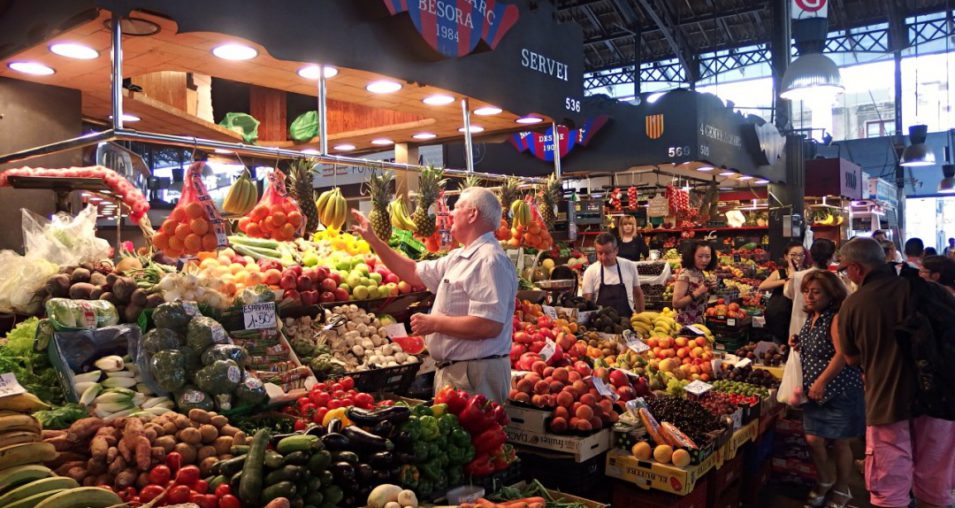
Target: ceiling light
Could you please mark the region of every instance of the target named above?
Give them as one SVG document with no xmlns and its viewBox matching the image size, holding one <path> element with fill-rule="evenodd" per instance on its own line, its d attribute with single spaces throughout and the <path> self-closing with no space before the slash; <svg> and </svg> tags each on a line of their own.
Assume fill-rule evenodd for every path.
<svg viewBox="0 0 955 508">
<path fill-rule="evenodd" d="M 130 122 L 128 123 L 137 122 L 141 120 L 141 118 L 140 117 L 130 114 L 126 113 L 122 113 L 121 117 L 124 122 Z M 112 120 L 113 116 L 109 115 L 108 119 Z"/>
<path fill-rule="evenodd" d="M 256 57 L 258 53 L 256 49 L 242 44 L 230 43 L 216 47 L 211 52 L 216 56 L 223 59 L 233 61 L 239 61 L 248 60 Z"/>
<path fill-rule="evenodd" d="M 521 124 L 535 124 L 543 122 L 543 118 L 531 116 L 527 116 L 516 119 L 516 123 Z"/>
<path fill-rule="evenodd" d="M 299 69 L 297 73 L 300 77 L 311 80 L 317 80 L 319 76 L 319 65 L 309 65 Z M 339 72 L 337 68 L 330 66 L 324 66 L 324 78 L 329 79 L 335 77 Z"/>
<path fill-rule="evenodd" d="M 780 96 L 791 101 L 818 102 L 826 101 L 831 102 L 837 94 L 844 93 L 844 87 L 841 82 L 841 76 L 838 66 L 828 57 L 819 53 L 807 53 L 800 56 L 790 63 L 784 74 L 780 87 Z"/>
<path fill-rule="evenodd" d="M 378 139 L 374 139 L 370 142 L 374 145 L 383 146 L 389 145 L 393 145 L 394 143 L 395 142 L 390 139 L 384 138 L 376 138 Z"/>
<path fill-rule="evenodd" d="M 231 150 L 219 148 L 214 149 L 214 153 L 221 154 L 231 154 L 232 152 Z"/>
<path fill-rule="evenodd" d="M 356 146 L 352 144 L 340 144 L 333 147 L 337 151 L 350 151 L 355 150 Z"/>
<path fill-rule="evenodd" d="M 8 62 L 8 67 L 12 70 L 26 74 L 41 76 L 48 76 L 55 73 L 54 69 L 39 62 L 25 61 Z"/>
<path fill-rule="evenodd" d="M 697 168 L 697 171 L 702 172 L 708 172 L 713 170 L 714 168 L 711 166 L 701 166 Z"/>
<path fill-rule="evenodd" d="M 471 125 L 470 128 L 470 133 L 479 133 L 484 131 L 485 130 L 483 127 L 476 125 Z M 463 127 L 458 129 L 459 132 L 464 133 L 466 129 Z"/>
<path fill-rule="evenodd" d="M 366 90 L 372 93 L 379 94 L 387 94 L 399 91 L 403 87 L 400 83 L 388 80 L 380 80 L 378 81 L 373 81 L 366 86 Z"/>
<path fill-rule="evenodd" d="M 658 92 L 650 94 L 646 99 L 648 103 L 652 104 L 656 102 L 661 98 L 668 92 L 665 91 L 663 92 Z"/>
<path fill-rule="evenodd" d="M 938 188 L 938 192 L 943 193 L 955 193 L 955 165 L 951 164 L 944 164 L 942 168 L 944 178 L 940 182 Z"/>
<path fill-rule="evenodd" d="M 753 178 L 752 176 L 744 175 L 743 175 L 739 177 L 738 180 L 743 181 L 752 180 Z"/>
<path fill-rule="evenodd" d="M 315 149 L 307 148 L 309 149 L 305 149 L 301 150 L 301 153 L 304 154 L 317 154 L 321 153 L 317 150 Z"/>
<path fill-rule="evenodd" d="M 493 106 L 486 106 L 474 110 L 474 114 L 480 116 L 486 116 L 497 115 L 503 111 L 501 108 Z"/>
<path fill-rule="evenodd" d="M 731 187 L 720 187 L 719 189 L 722 191 L 730 191 L 735 190 Z"/>
<path fill-rule="evenodd" d="M 719 173 L 719 176 L 727 177 L 731 177 L 736 175 L 736 173 L 732 171 L 726 171 Z"/>
<path fill-rule="evenodd" d="M 762 179 L 754 182 L 755 185 L 766 185 L 770 183 L 768 180 Z"/>
<path fill-rule="evenodd" d="M 421 140 L 428 140 L 436 138 L 438 136 L 434 133 L 428 132 L 423 132 L 415 134 L 412 136 L 414 139 Z"/>
<path fill-rule="evenodd" d="M 909 127 L 909 136 L 911 144 L 904 149 L 901 157 L 900 164 L 906 167 L 921 167 L 936 165 L 935 153 L 925 143 L 927 135 L 927 125 L 914 125 Z"/>
<path fill-rule="evenodd" d="M 83 60 L 88 60 L 95 59 L 99 56 L 99 52 L 85 45 L 73 43 L 58 43 L 50 46 L 49 48 L 52 53 L 65 57 Z"/>
<path fill-rule="evenodd" d="M 436 94 L 424 98 L 422 101 L 425 104 L 433 106 L 441 106 L 449 104 L 455 101 L 454 97 L 448 95 L 440 94 Z"/>
</svg>

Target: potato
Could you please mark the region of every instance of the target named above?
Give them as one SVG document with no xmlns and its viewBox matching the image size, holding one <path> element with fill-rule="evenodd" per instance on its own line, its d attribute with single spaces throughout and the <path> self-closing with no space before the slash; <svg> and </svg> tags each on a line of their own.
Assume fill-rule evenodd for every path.
<svg viewBox="0 0 955 508">
<path fill-rule="evenodd" d="M 201 474 L 204 476 L 208 475 L 215 464 L 219 462 L 219 459 L 213 456 L 209 456 L 211 457 L 207 457 L 200 462 L 199 467 Z"/>
<path fill-rule="evenodd" d="M 233 443 L 236 445 L 243 445 L 247 444 L 248 439 L 244 432 L 240 430 L 233 437 Z"/>
<path fill-rule="evenodd" d="M 200 424 L 204 424 L 211 423 L 211 416 L 209 412 L 202 409 L 194 408 L 189 410 L 188 414 L 188 418 L 193 421 Z"/>
<path fill-rule="evenodd" d="M 218 429 L 214 426 L 210 424 L 203 424 L 198 429 L 200 433 L 202 443 L 206 444 L 210 444 L 214 442 L 218 436 Z"/>
<path fill-rule="evenodd" d="M 166 453 L 172 452 L 174 450 L 176 443 L 176 438 L 171 435 L 165 435 L 157 438 L 154 443 L 156 445 L 163 448 Z"/>
<path fill-rule="evenodd" d="M 174 448 L 174 451 L 179 453 L 182 457 L 182 463 L 186 465 L 195 464 L 197 456 L 197 452 L 195 448 L 189 444 L 183 443 L 177 443 Z"/>
<path fill-rule="evenodd" d="M 73 299 L 86 300 L 91 298 L 92 291 L 97 287 L 86 282 L 80 282 L 72 285 L 69 290 L 69 298 Z"/>
<path fill-rule="evenodd" d="M 141 489 L 150 483 L 149 476 L 147 472 L 141 472 L 138 476 L 135 484 L 137 489 Z"/>
<path fill-rule="evenodd" d="M 216 448 L 210 445 L 207 445 L 200 448 L 197 453 L 197 459 L 200 463 L 207 458 L 212 457 L 216 457 L 217 453 Z"/>
<path fill-rule="evenodd" d="M 143 435 L 148 439 L 151 444 L 158 438 L 158 434 L 155 428 L 150 427 L 145 429 Z M 161 431 L 161 426 L 160 429 Z"/>
<path fill-rule="evenodd" d="M 232 436 L 234 437 L 240 430 L 236 427 L 227 424 L 220 428 L 220 435 Z"/>
<path fill-rule="evenodd" d="M 215 441 L 213 445 L 215 447 L 217 456 L 222 456 L 228 454 L 230 450 L 233 443 L 233 437 L 229 436 L 219 436 Z"/>
<path fill-rule="evenodd" d="M 178 435 L 179 440 L 189 445 L 195 446 L 199 445 L 202 441 L 202 436 L 200 430 L 192 427 L 187 427 L 180 430 Z"/>
<path fill-rule="evenodd" d="M 221 429 L 228 424 L 228 418 L 221 415 L 217 415 L 211 418 L 211 424 L 215 426 L 216 428 Z"/>
<path fill-rule="evenodd" d="M 163 433 L 164 435 L 173 436 L 178 432 L 179 428 L 174 421 L 167 421 L 162 424 Z"/>
<path fill-rule="evenodd" d="M 183 429 L 191 426 L 192 424 L 189 417 L 185 415 L 181 414 L 176 414 L 176 425 L 179 429 Z"/>
</svg>

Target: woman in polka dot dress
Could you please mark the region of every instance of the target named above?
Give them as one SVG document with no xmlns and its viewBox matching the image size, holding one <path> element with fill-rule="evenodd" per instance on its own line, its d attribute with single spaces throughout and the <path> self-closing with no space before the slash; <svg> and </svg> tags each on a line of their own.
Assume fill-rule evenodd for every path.
<svg viewBox="0 0 955 508">
<path fill-rule="evenodd" d="M 819 479 L 816 487 L 808 495 L 806 506 L 816 508 L 821 507 L 829 496 L 828 508 L 843 508 L 853 498 L 847 484 L 852 473 L 853 459 L 849 444 L 850 439 L 863 436 L 865 431 L 865 410 L 862 378 L 859 368 L 846 365 L 839 347 L 837 313 L 847 293 L 837 277 L 828 271 L 813 271 L 805 275 L 801 286 L 806 312 L 810 316 L 798 335 L 791 338 L 790 344 L 799 351 L 802 364 L 804 389 L 810 401 L 802 406 L 805 437 L 818 472 Z M 831 449 L 826 448 L 831 441 Z"/>
</svg>

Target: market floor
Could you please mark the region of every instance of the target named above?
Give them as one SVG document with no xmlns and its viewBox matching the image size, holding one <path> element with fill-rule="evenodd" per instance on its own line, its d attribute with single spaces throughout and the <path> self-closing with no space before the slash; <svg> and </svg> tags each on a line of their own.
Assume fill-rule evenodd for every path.
<svg viewBox="0 0 955 508">
<path fill-rule="evenodd" d="M 805 489 L 803 489 L 772 483 L 764 491 L 763 502 L 759 506 L 769 508 L 801 508 L 804 503 L 806 494 Z M 856 472 L 853 476 L 850 482 L 850 488 L 854 498 L 848 505 L 848 507 L 855 508 L 869 508 L 873 506 L 869 502 L 869 495 L 865 488 L 864 479 L 860 473 Z"/>
</svg>

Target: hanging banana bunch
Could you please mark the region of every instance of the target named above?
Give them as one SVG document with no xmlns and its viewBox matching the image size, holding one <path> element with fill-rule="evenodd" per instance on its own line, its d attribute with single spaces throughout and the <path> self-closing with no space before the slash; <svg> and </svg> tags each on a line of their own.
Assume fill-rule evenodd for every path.
<svg viewBox="0 0 955 508">
<path fill-rule="evenodd" d="M 416 232 L 416 226 L 409 216 L 405 207 L 404 202 L 401 198 L 397 198 L 388 205 L 388 209 L 390 220 L 392 227 L 412 232 Z"/>
<path fill-rule="evenodd" d="M 340 188 L 336 187 L 322 193 L 316 201 L 315 204 L 319 215 L 319 219 L 326 229 L 340 230 L 345 223 L 347 218 L 348 208 L 346 200 L 341 193 Z"/>
<path fill-rule="evenodd" d="M 231 215 L 240 216 L 246 215 L 257 203 L 259 199 L 257 188 L 255 182 L 253 182 L 247 169 L 244 169 L 239 178 L 230 187 L 222 206 L 222 210 L 227 214 Z"/>
</svg>

